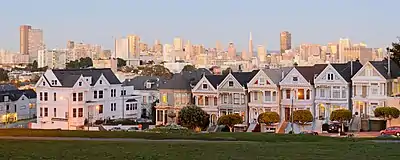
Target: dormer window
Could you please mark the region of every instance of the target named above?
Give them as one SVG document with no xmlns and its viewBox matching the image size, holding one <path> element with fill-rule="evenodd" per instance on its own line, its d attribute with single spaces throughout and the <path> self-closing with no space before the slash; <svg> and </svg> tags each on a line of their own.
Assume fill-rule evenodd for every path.
<svg viewBox="0 0 400 160">
<path fill-rule="evenodd" d="M 334 80 L 334 74 L 332 73 L 328 73 L 327 76 L 327 80 L 331 81 Z"/>
<path fill-rule="evenodd" d="M 233 81 L 229 81 L 228 83 L 229 87 L 233 87 L 233 83 L 234 85 Z"/>
<path fill-rule="evenodd" d="M 45 86 L 45 81 L 44 82 L 43 80 L 42 85 Z"/>
<path fill-rule="evenodd" d="M 57 80 L 51 80 L 51 85 L 57 85 Z"/>
<path fill-rule="evenodd" d="M 265 85 L 266 80 L 263 78 L 259 78 L 259 85 Z"/>
<path fill-rule="evenodd" d="M 4 101 L 7 102 L 9 101 L 9 97 L 8 96 L 4 96 Z"/>
<path fill-rule="evenodd" d="M 293 77 L 293 82 L 297 82 L 298 81 L 298 77 Z"/>
<path fill-rule="evenodd" d="M 202 84 L 202 88 L 204 89 L 208 89 L 208 85 L 206 84 Z"/>
<path fill-rule="evenodd" d="M 100 79 L 99 84 L 102 84 L 102 80 L 101 81 Z"/>
<path fill-rule="evenodd" d="M 81 86 L 82 86 L 82 82 L 79 82 L 78 85 Z"/>
</svg>

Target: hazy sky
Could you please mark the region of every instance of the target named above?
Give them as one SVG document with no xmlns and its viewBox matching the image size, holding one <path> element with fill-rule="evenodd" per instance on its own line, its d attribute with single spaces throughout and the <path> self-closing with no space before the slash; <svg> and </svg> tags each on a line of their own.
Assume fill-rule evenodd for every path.
<svg viewBox="0 0 400 160">
<path fill-rule="evenodd" d="M 44 32 L 45 43 L 50 48 L 65 48 L 67 40 L 81 41 L 87 43 L 99 44 L 109 49 L 113 49 L 113 38 L 124 36 L 128 34 L 139 34 L 143 41 L 153 45 L 155 39 L 160 39 L 162 43 L 172 43 L 173 37 L 178 36 L 190 41 L 194 44 L 204 44 L 208 47 L 214 47 L 217 39 L 227 47 L 228 42 L 232 41 L 238 46 L 239 51 L 247 47 L 250 30 L 253 34 L 253 40 L 254 46 L 261 44 L 266 46 L 267 50 L 277 50 L 279 46 L 279 32 L 285 30 L 291 31 L 294 45 L 305 43 L 313 43 L 324 44 L 328 42 L 336 42 L 341 37 L 349 37 L 354 43 L 362 41 L 373 47 L 383 47 L 396 40 L 396 36 L 400 36 L 400 25 L 398 8 L 400 4 L 400 0 L 195 0 L 75 0 L 8 0 L 0 3 L 0 48 L 8 49 L 19 52 L 19 24 L 29 24 L 36 28 L 42 28 Z"/>
</svg>

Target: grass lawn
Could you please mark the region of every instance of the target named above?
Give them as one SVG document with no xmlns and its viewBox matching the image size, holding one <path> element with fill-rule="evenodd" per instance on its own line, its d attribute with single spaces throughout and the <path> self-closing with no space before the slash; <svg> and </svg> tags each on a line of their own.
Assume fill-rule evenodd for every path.
<svg viewBox="0 0 400 160">
<path fill-rule="evenodd" d="M 240 141 L 246 141 L 269 142 L 309 142 L 334 141 L 332 142 L 341 141 L 348 141 L 348 139 L 340 138 L 335 138 L 319 136 L 303 135 L 283 135 L 279 134 L 257 133 L 221 133 L 223 132 L 215 133 L 160 133 L 138 132 L 115 132 L 105 131 L 101 132 L 95 131 L 91 132 L 87 131 L 72 131 L 50 130 L 39 130 L 17 129 L 0 129 L 0 136 L 17 136 L 40 137 L 68 137 L 101 138 L 129 138 L 152 139 L 180 139 L 203 140 L 217 140 Z"/>
<path fill-rule="evenodd" d="M 392 160 L 400 157 L 398 150 L 400 144 L 390 144 L 366 142 L 282 142 L 271 143 L 235 142 L 228 143 L 206 142 L 137 142 L 133 143 L 86 141 L 30 141 L 0 140 L 0 159 L 98 159 L 129 159 L 140 160 L 145 159 L 150 160 L 165 159 L 182 160 L 192 160 L 201 159 L 205 160 L 228 159 L 248 160 L 265 159 L 315 159 L 319 160 L 328 159 L 388 159 Z"/>
</svg>

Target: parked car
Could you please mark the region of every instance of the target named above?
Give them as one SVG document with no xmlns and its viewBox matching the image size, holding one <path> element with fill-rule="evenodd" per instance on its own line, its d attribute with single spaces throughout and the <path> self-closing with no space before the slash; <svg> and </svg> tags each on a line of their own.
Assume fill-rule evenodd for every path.
<svg viewBox="0 0 400 160">
<path fill-rule="evenodd" d="M 119 127 L 114 127 L 109 130 L 111 131 L 122 131 L 124 130 Z"/>
<path fill-rule="evenodd" d="M 128 132 L 132 132 L 137 131 L 140 129 L 137 127 L 131 127 L 127 129 Z"/>
<path fill-rule="evenodd" d="M 384 130 L 383 130 L 380 132 L 382 136 L 383 135 L 393 135 L 400 136 L 400 126 L 391 126 L 393 127 L 389 127 Z"/>
<path fill-rule="evenodd" d="M 335 122 L 335 123 L 330 124 L 328 129 L 328 133 L 339 133 L 339 128 L 341 131 L 342 127 L 342 124 L 340 123 Z M 345 125 L 344 128 L 344 132 L 348 132 L 348 126 Z"/>
</svg>

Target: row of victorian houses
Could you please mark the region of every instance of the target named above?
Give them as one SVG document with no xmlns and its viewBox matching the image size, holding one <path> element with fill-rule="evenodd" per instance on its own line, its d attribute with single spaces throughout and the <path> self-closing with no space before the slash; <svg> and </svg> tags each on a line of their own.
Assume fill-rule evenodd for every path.
<svg viewBox="0 0 400 160">
<path fill-rule="evenodd" d="M 299 66 L 277 69 L 263 69 L 250 72 L 232 72 L 226 75 L 213 75 L 208 69 L 198 69 L 194 71 L 184 71 L 174 74 L 170 80 L 159 77 L 140 76 L 120 82 L 113 72 L 109 69 L 79 69 L 47 70 L 36 85 L 37 99 L 37 123 L 33 124 L 31 128 L 54 129 L 75 129 L 83 126 L 86 119 L 90 123 L 100 119 L 153 119 L 156 124 L 167 124 L 170 120 L 167 115 L 171 112 L 178 114 L 179 110 L 188 105 L 197 105 L 210 114 L 210 124 L 216 124 L 219 117 L 223 115 L 236 113 L 243 117 L 244 125 L 256 123 L 258 115 L 267 111 L 277 112 L 280 116 L 282 122 L 288 121 L 292 110 L 310 110 L 316 120 L 328 122 L 331 111 L 342 108 L 349 109 L 358 116 L 369 118 L 373 117 L 373 111 L 376 107 L 387 106 L 387 100 L 397 95 L 400 91 L 398 78 L 400 74 L 400 69 L 394 62 L 382 61 L 370 61 L 363 65 L 358 61 L 339 64 L 319 64 L 312 66 Z"/>
<path fill-rule="evenodd" d="M 195 79 L 189 81 L 182 75 L 177 75 L 171 80 L 166 83 L 170 85 L 159 87 L 160 95 L 160 102 L 156 107 L 156 120 L 157 124 L 164 124 L 168 123 L 167 112 L 177 112 L 183 107 L 189 104 L 194 104 L 202 108 L 210 115 L 210 123 L 215 125 L 219 116 L 236 113 L 242 116 L 245 124 L 257 123 L 256 120 L 259 114 L 268 111 L 277 112 L 280 116 L 282 122 L 288 121 L 292 110 L 310 110 L 316 121 L 321 121 L 321 123 L 329 123 L 329 118 L 332 111 L 338 109 L 350 109 L 354 115 L 368 119 L 374 119 L 374 109 L 383 106 L 387 106 L 388 100 L 392 97 L 396 97 L 400 90 L 398 78 L 400 75 L 400 68 L 392 61 L 382 60 L 384 61 L 370 61 L 363 65 L 358 61 L 352 61 L 347 63 L 329 64 L 319 64 L 312 66 L 299 66 L 277 69 L 267 69 L 255 70 L 251 72 L 232 72 L 226 75 L 213 75 L 205 73 Z"/>
</svg>

